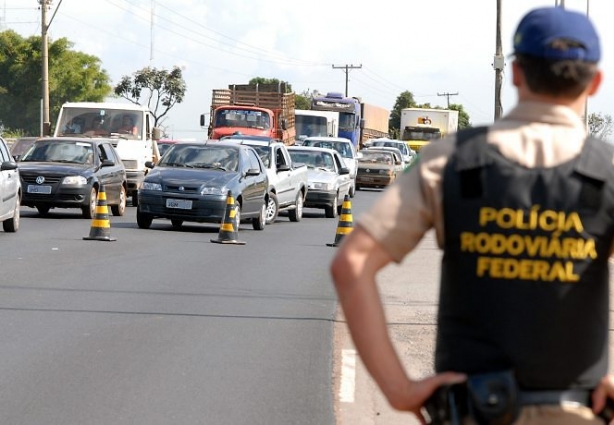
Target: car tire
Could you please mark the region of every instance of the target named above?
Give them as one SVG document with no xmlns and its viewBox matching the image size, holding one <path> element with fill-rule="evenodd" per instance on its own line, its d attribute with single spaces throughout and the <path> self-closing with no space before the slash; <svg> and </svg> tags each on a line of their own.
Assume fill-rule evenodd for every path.
<svg viewBox="0 0 614 425">
<path fill-rule="evenodd" d="M 336 194 L 336 195 L 333 199 L 333 204 L 325 207 L 325 214 L 326 218 L 336 218 L 338 215 L 338 194 Z"/>
<path fill-rule="evenodd" d="M 178 230 L 181 228 L 184 221 L 185 220 L 175 219 L 171 219 L 171 224 L 173 229 Z"/>
<path fill-rule="evenodd" d="M 349 189 L 348 194 L 351 197 L 349 198 L 353 198 L 355 196 L 356 188 L 355 180 L 353 179 L 352 178 L 352 182 Z"/>
<path fill-rule="evenodd" d="M 269 198 L 268 203 L 266 209 L 266 225 L 274 223 L 278 215 L 279 211 L 279 206 L 277 196 L 273 192 L 269 193 Z"/>
<path fill-rule="evenodd" d="M 83 218 L 87 219 L 91 219 L 96 216 L 97 198 L 97 192 L 96 188 L 92 187 L 90 193 L 89 201 L 87 207 L 82 207 L 82 212 Z"/>
<path fill-rule="evenodd" d="M 258 216 L 252 219 L 252 226 L 254 230 L 264 230 L 266 223 L 266 218 L 267 206 L 268 204 L 266 200 L 262 205 L 260 212 Z"/>
<path fill-rule="evenodd" d="M 48 206 L 36 206 L 36 208 L 39 214 L 44 216 L 47 215 L 50 209 L 50 207 Z"/>
<path fill-rule="evenodd" d="M 127 197 L 125 188 L 122 184 L 119 196 L 119 204 L 117 205 L 112 205 L 111 208 L 112 214 L 115 216 L 124 216 L 127 201 L 126 199 Z"/>
<path fill-rule="evenodd" d="M 295 222 L 300 222 L 302 218 L 303 212 L 303 192 L 298 191 L 295 202 L 295 208 L 289 211 L 289 217 L 290 221 Z"/>
<path fill-rule="evenodd" d="M 133 191 L 131 195 L 131 205 L 134 207 L 138 207 L 138 191 Z"/>
<path fill-rule="evenodd" d="M 361 190 L 361 186 L 360 185 L 356 185 L 355 187 L 356 191 L 357 191 Z"/>
<path fill-rule="evenodd" d="M 239 201 L 237 200 L 235 200 L 235 207 L 234 205 L 235 211 L 235 220 L 237 224 L 237 229 L 234 230 L 238 232 L 241 222 L 241 205 Z"/>
<path fill-rule="evenodd" d="M 13 217 L 4 221 L 3 222 L 3 230 L 6 232 L 12 233 L 16 232 L 19 228 L 20 220 L 20 199 L 19 194 L 15 203 L 15 207 Z"/>
<path fill-rule="evenodd" d="M 136 218 L 138 227 L 142 229 L 149 229 L 152 223 L 153 219 L 153 218 L 150 214 L 142 213 L 143 212 L 137 210 Z"/>
</svg>

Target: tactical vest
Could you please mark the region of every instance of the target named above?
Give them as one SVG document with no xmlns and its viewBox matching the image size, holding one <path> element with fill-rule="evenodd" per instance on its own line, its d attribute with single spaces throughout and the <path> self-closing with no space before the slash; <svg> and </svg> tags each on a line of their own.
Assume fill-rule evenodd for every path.
<svg viewBox="0 0 614 425">
<path fill-rule="evenodd" d="M 504 157 L 495 146 L 486 142 L 487 127 L 459 131 L 455 151 L 443 171 L 443 199 L 445 242 L 442 266 L 435 366 L 437 371 L 459 371 L 471 374 L 514 369 L 521 388 L 540 389 L 593 388 L 608 371 L 609 287 L 608 255 L 614 236 L 614 146 L 589 137 L 580 154 L 566 163 L 550 168 L 527 168 Z"/>
</svg>

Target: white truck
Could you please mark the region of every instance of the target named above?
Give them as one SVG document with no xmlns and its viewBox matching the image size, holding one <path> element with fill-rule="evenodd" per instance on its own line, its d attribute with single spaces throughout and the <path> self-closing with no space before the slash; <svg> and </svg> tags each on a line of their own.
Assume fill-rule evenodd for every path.
<svg viewBox="0 0 614 425">
<path fill-rule="evenodd" d="M 144 162 L 151 161 L 157 162 L 160 156 L 157 144 L 161 134 L 160 129 L 154 126 L 155 120 L 153 115 L 147 107 L 133 104 L 102 102 L 68 102 L 61 107 L 54 133 L 54 137 L 97 137 L 110 139 L 125 166 L 127 178 L 127 194 L 132 197 L 132 206 L 138 206 L 138 200 L 137 192 L 148 170 Z"/>
<path fill-rule="evenodd" d="M 410 108 L 403 108 L 401 112 L 400 128 L 401 140 L 405 141 L 411 148 L 417 152 L 424 146 L 433 140 L 441 139 L 449 134 L 458 130 L 458 111 L 442 109 Z"/>
<path fill-rule="evenodd" d="M 318 136 L 325 136 L 338 137 L 339 119 L 339 112 L 310 110 L 295 110 L 295 123 L 297 144 L 298 144 L 307 137 Z"/>
<path fill-rule="evenodd" d="M 269 184 L 269 200 L 266 211 L 266 223 L 270 224 L 275 221 L 280 211 L 288 211 L 289 221 L 298 222 L 302 219 L 303 207 L 308 188 L 308 170 L 306 165 L 295 165 L 285 145 L 280 140 L 260 136 L 238 135 L 223 137 L 223 141 L 233 141 L 250 146 L 257 152 L 266 168 Z"/>
</svg>

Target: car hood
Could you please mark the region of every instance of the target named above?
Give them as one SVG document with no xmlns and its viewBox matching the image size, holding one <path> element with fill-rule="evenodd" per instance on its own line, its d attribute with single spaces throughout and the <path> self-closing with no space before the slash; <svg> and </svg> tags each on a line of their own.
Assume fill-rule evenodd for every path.
<svg viewBox="0 0 614 425">
<path fill-rule="evenodd" d="M 187 168 L 161 167 L 155 167 L 147 176 L 145 180 L 155 182 L 163 182 L 166 184 L 180 184 L 203 185 L 211 187 L 220 187 L 225 186 L 232 180 L 237 178 L 239 174 L 236 172 L 225 172 L 218 170 L 194 169 Z"/>
<path fill-rule="evenodd" d="M 71 164 L 47 162 L 18 162 L 18 169 L 23 173 L 49 173 L 66 175 L 77 174 L 81 174 L 86 170 L 93 168 L 92 165 L 86 164 Z"/>
<path fill-rule="evenodd" d="M 335 181 L 338 175 L 334 172 L 315 169 L 308 169 L 308 181 L 313 182 L 331 182 Z"/>
</svg>

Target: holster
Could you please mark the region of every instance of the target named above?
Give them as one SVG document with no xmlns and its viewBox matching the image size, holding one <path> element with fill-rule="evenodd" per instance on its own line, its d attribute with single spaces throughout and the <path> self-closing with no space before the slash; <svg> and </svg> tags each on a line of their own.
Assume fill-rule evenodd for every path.
<svg viewBox="0 0 614 425">
<path fill-rule="evenodd" d="M 427 401 L 424 406 L 430 418 L 430 423 L 434 425 L 460 425 L 464 417 L 470 416 L 478 425 L 505 425 L 512 424 L 518 415 L 520 408 L 517 385 L 512 370 L 484 374 L 470 375 L 465 383 L 443 386 L 437 389 Z"/>
</svg>

